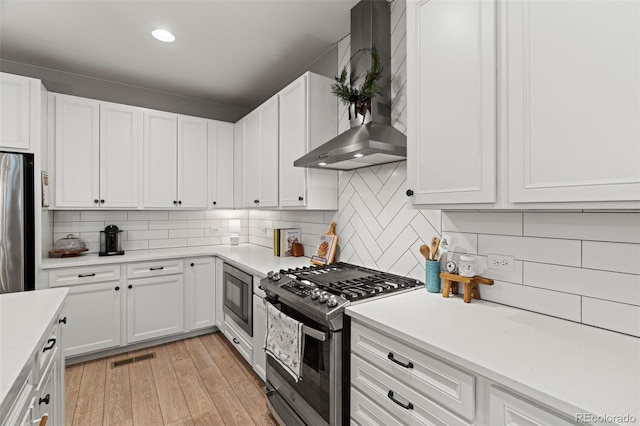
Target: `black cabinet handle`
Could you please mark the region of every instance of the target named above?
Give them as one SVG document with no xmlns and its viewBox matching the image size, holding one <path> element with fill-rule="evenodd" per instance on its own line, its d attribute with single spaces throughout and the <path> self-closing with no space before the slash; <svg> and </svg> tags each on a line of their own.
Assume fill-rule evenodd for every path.
<svg viewBox="0 0 640 426">
<path fill-rule="evenodd" d="M 191 263 L 190 266 L 193 267 L 196 265 L 193 263 Z"/>
<path fill-rule="evenodd" d="M 119 285 L 118 287 L 117 285 L 115 288 L 116 291 L 119 291 L 120 289 Z"/>
<path fill-rule="evenodd" d="M 255 199 L 257 200 L 254 200 L 254 203 L 257 203 L 255 204 L 259 203 L 259 200 Z"/>
<path fill-rule="evenodd" d="M 388 394 L 388 398 L 390 399 L 398 405 L 406 409 L 413 409 L 414 407 L 412 403 L 410 402 L 409 402 L 406 404 L 401 403 L 401 402 L 394 398 L 394 392 L 390 390 L 389 390 Z"/>
<path fill-rule="evenodd" d="M 181 205 L 182 203 L 181 199 L 180 201 L 179 199 L 178 204 Z"/>
<path fill-rule="evenodd" d="M 94 199 L 94 203 L 97 204 L 99 203 L 99 200 L 98 199 Z"/>
<path fill-rule="evenodd" d="M 391 352 L 389 352 L 388 357 L 388 359 L 401 366 L 406 368 L 410 369 L 414 367 L 414 364 L 411 362 L 410 361 L 407 363 L 406 364 L 399 361 L 394 358 L 394 354 Z"/>
<path fill-rule="evenodd" d="M 174 200 L 173 203 L 175 205 L 178 203 L 177 200 Z"/>
<path fill-rule="evenodd" d="M 44 347 L 42 352 L 45 352 L 49 350 L 53 349 L 56 343 L 56 339 L 54 338 L 50 338 L 52 339 L 48 339 L 47 344 L 48 345 Z"/>
<path fill-rule="evenodd" d="M 67 318 L 65 315 L 65 317 L 61 319 L 60 318 L 58 322 L 60 323 L 67 324 Z"/>
<path fill-rule="evenodd" d="M 39 398 L 39 404 L 40 406 L 43 402 L 48 405 L 50 401 L 50 394 L 48 394 L 43 398 Z"/>
<path fill-rule="evenodd" d="M 78 276 L 79 278 L 88 277 L 92 277 L 96 275 L 95 273 L 92 273 L 88 274 L 79 274 Z"/>
<path fill-rule="evenodd" d="M 218 203 L 215 201 L 213 201 L 213 205 L 216 205 Z"/>
<path fill-rule="evenodd" d="M 410 189 L 409 188 L 406 192 L 407 197 L 408 196 L 412 196 L 414 195 L 414 191 Z"/>
<path fill-rule="evenodd" d="M 105 202 L 104 198 L 103 200 L 102 198 L 100 201 L 101 204 L 104 204 Z"/>
<path fill-rule="evenodd" d="M 240 341 L 236 338 L 235 337 L 232 339 L 233 343 L 238 344 L 240 344 Z"/>
<path fill-rule="evenodd" d="M 298 199 L 299 201 L 303 201 L 304 198 L 301 196 L 299 196 Z"/>
<path fill-rule="evenodd" d="M 162 266 L 158 267 L 151 267 L 148 269 L 152 271 L 155 270 L 163 270 L 164 267 Z"/>
<path fill-rule="evenodd" d="M 130 289 L 134 288 L 133 287 L 133 286 L 129 284 L 128 287 Z"/>
</svg>

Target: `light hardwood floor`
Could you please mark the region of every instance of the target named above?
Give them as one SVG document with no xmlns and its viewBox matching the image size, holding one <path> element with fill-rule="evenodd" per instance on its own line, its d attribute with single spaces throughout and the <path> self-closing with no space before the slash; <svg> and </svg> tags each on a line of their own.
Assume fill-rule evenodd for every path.
<svg viewBox="0 0 640 426">
<path fill-rule="evenodd" d="M 263 383 L 221 333 L 214 333 L 67 367 L 65 374 L 65 426 L 113 425 L 124 426 L 189 425 L 277 425 L 266 406 L 266 398 L 262 390 Z M 148 353 L 155 353 L 155 358 L 113 368 L 111 362 Z"/>
</svg>

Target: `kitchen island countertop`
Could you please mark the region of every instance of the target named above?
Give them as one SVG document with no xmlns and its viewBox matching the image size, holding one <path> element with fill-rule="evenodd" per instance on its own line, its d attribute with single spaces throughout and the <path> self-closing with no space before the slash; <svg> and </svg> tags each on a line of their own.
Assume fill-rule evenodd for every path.
<svg viewBox="0 0 640 426">
<path fill-rule="evenodd" d="M 640 421 L 640 338 L 629 336 L 569 321 L 480 300 L 464 303 L 460 297 L 443 298 L 440 294 L 431 294 L 421 289 L 348 307 L 346 313 L 353 318 L 397 337 L 417 347 L 463 367 L 474 373 L 498 382 L 565 413 L 589 413 L 597 415 L 630 415 Z"/>
</svg>

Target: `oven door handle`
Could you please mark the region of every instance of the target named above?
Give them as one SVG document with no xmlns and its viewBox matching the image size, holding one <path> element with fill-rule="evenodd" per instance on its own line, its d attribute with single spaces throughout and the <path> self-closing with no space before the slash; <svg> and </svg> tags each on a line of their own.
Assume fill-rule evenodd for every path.
<svg viewBox="0 0 640 426">
<path fill-rule="evenodd" d="M 304 325 L 302 327 L 302 333 L 311 337 L 319 341 L 324 342 L 327 340 L 328 335 L 326 332 L 322 332 L 315 329 L 311 327 Z"/>
</svg>

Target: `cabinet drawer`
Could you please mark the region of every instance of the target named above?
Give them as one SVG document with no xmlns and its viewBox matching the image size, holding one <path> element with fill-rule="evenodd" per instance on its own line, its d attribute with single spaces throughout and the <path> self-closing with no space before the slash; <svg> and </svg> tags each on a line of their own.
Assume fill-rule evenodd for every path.
<svg viewBox="0 0 640 426">
<path fill-rule="evenodd" d="M 116 281 L 120 279 L 120 265 L 109 265 L 107 266 L 96 266 L 68 269 L 62 269 L 49 272 L 49 283 L 51 287 L 67 286 L 79 284 L 84 284 L 111 281 Z"/>
<path fill-rule="evenodd" d="M 127 278 L 138 278 L 158 276 L 164 275 L 179 274 L 183 273 L 183 259 L 175 260 L 170 260 L 149 262 L 134 264 L 127 264 Z"/>
<path fill-rule="evenodd" d="M 357 356 L 351 356 L 351 384 L 369 398 L 377 405 L 389 413 L 402 424 L 461 426 L 470 426 L 471 424 L 425 396 L 414 388 L 407 386 L 388 374 Z"/>
<path fill-rule="evenodd" d="M 224 334 L 226 337 L 233 345 L 249 364 L 252 364 L 253 352 L 252 344 L 247 341 L 229 322 L 225 320 L 224 323 Z"/>
<path fill-rule="evenodd" d="M 357 354 L 367 361 L 390 374 L 400 382 L 420 390 L 422 394 L 469 420 L 473 420 L 475 415 L 475 376 L 467 372 L 450 365 L 404 343 L 353 321 L 351 336 L 352 342 L 351 347 L 353 353 Z"/>
<path fill-rule="evenodd" d="M 352 424 L 378 426 L 401 426 L 404 424 L 389 413 L 382 409 L 380 405 L 372 401 L 359 391 L 352 387 L 351 390 L 350 413 Z"/>
<path fill-rule="evenodd" d="M 26 379 L 13 404 L 13 405 L 5 418 L 2 422 L 2 426 L 8 426 L 23 425 L 25 416 L 29 415 L 29 420 L 31 413 L 31 405 L 33 402 L 32 393 L 33 387 L 31 383 L 32 378 L 30 373 Z"/>
<path fill-rule="evenodd" d="M 543 426 L 547 425 L 562 426 L 573 426 L 578 424 L 570 420 L 552 412 L 536 404 L 516 396 L 499 388 L 491 386 L 489 390 L 490 424 L 496 426 Z"/>
<path fill-rule="evenodd" d="M 38 373 L 35 379 L 40 380 L 43 376 L 43 372 L 49 364 L 51 359 L 58 351 L 60 344 L 59 326 L 55 325 L 49 334 L 46 340 L 41 344 L 40 349 L 36 356 L 37 371 Z"/>
</svg>

